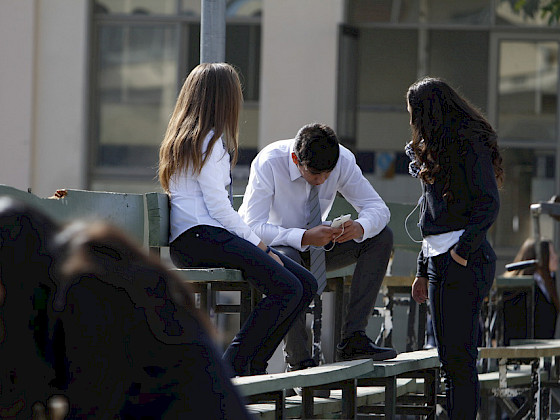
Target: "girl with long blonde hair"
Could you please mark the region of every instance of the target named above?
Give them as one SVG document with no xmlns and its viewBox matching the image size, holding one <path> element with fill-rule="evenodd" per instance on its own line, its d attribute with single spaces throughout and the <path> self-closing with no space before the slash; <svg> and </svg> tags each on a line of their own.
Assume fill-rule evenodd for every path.
<svg viewBox="0 0 560 420">
<path fill-rule="evenodd" d="M 224 359 L 232 366 L 234 375 L 256 374 L 265 373 L 268 361 L 295 319 L 310 303 L 317 289 L 317 282 L 309 272 L 288 258 L 276 252 L 263 243 L 232 207 L 227 189 L 231 182 L 231 168 L 237 159 L 238 145 L 238 119 L 242 101 L 242 92 L 238 74 L 231 65 L 224 63 L 204 63 L 197 66 L 188 76 L 180 92 L 163 141 L 160 148 L 159 171 L 160 183 L 170 198 L 170 253 L 173 263 L 180 268 L 193 267 L 223 267 L 241 270 L 246 280 L 266 296 L 255 308 L 224 354 Z"/>
</svg>

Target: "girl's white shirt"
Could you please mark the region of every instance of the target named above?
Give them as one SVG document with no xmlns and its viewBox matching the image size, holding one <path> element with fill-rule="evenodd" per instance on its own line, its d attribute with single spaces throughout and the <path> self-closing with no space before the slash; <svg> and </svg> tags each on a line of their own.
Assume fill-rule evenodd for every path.
<svg viewBox="0 0 560 420">
<path fill-rule="evenodd" d="M 210 131 L 203 142 L 203 155 L 210 153 L 199 174 L 194 174 L 192 170 L 177 172 L 170 178 L 170 243 L 184 232 L 193 227 L 200 225 L 206 225 L 223 228 L 255 245 L 260 244 L 260 239 L 243 220 L 233 208 L 229 199 L 227 188 L 231 182 L 230 173 L 230 156 L 221 138 L 216 141 L 212 150 L 208 151 L 208 145 L 214 131 Z"/>
</svg>

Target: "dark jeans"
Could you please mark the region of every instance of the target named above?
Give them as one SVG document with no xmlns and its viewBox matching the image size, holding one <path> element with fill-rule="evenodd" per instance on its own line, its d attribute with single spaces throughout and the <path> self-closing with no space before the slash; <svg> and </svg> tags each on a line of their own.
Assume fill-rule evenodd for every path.
<svg viewBox="0 0 560 420">
<path fill-rule="evenodd" d="M 490 289 L 494 278 L 496 265 L 496 256 L 489 243 L 485 240 L 479 249 L 470 255 L 466 268 L 453 260 L 449 252 L 428 259 L 429 301 L 438 352 L 446 379 L 447 409 L 450 420 L 463 419 L 475 420 L 480 402 L 480 389 L 476 364 L 478 354 L 477 345 L 479 333 L 479 318 L 482 302 Z"/>
<path fill-rule="evenodd" d="M 388 265 L 393 245 L 393 233 L 389 227 L 385 227 L 379 234 L 362 242 L 358 243 L 352 240 L 335 245 L 331 251 L 326 252 L 326 270 L 333 270 L 357 263 L 354 271 L 350 291 L 349 301 L 345 309 L 344 318 L 341 334 L 343 338 L 350 337 L 355 331 L 365 331 Z M 311 357 L 307 346 L 308 336 L 305 323 L 305 317 L 303 313 L 296 320 L 286 337 L 284 349 L 287 363 L 296 364 Z M 309 252 L 302 253 L 293 248 L 285 246 L 275 246 L 276 249 L 304 266 L 308 265 L 309 257 Z"/>
<path fill-rule="evenodd" d="M 297 316 L 307 308 L 317 290 L 317 281 L 307 270 L 288 258 L 279 254 L 284 266 L 280 265 L 263 251 L 249 242 L 221 228 L 202 225 L 188 230 L 170 244 L 170 255 L 174 264 L 180 268 L 197 267 L 222 267 L 240 270 L 247 281 L 266 296 L 259 302 L 226 351 L 223 357 L 225 361 L 230 363 L 236 375 L 245 375 L 249 362 L 253 371 L 264 371 L 270 358 Z"/>
</svg>

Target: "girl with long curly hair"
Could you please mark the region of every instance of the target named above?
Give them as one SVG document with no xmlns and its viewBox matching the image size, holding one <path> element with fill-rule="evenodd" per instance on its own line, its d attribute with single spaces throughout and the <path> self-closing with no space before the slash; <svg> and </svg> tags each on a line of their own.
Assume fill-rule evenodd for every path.
<svg viewBox="0 0 560 420">
<path fill-rule="evenodd" d="M 412 287 L 412 296 L 418 303 L 429 302 L 438 352 L 446 379 L 447 412 L 450 419 L 475 419 L 480 401 L 480 389 L 476 367 L 479 326 L 478 321 L 483 300 L 491 288 L 496 268 L 496 256 L 485 234 L 497 218 L 500 203 L 498 189 L 504 178 L 500 153 L 497 144 L 497 134 L 480 112 L 443 80 L 435 78 L 424 78 L 411 85 L 407 93 L 407 108 L 409 112 L 412 138 L 406 149 L 411 160 L 410 173 L 421 179 L 422 189 L 420 220 L 419 224 L 423 239 L 418 259 L 416 277 Z"/>
</svg>

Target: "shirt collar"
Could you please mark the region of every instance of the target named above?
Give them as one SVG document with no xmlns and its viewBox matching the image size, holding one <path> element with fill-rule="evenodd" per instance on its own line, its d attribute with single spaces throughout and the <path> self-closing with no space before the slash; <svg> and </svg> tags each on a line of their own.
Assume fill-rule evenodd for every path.
<svg viewBox="0 0 560 420">
<path fill-rule="evenodd" d="M 288 163 L 291 181 L 294 181 L 302 176 L 297 166 L 293 161 L 292 156 L 293 151 L 294 153 L 294 148 L 295 140 L 291 142 L 289 154 L 288 157 Z"/>
</svg>

